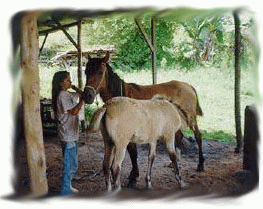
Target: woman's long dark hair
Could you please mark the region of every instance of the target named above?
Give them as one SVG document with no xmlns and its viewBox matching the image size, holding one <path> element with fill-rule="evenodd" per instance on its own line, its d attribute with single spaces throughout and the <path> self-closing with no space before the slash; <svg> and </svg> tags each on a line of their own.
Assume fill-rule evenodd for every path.
<svg viewBox="0 0 263 209">
<path fill-rule="evenodd" d="M 56 72 L 53 77 L 52 84 L 52 105 L 56 116 L 57 110 L 57 98 L 59 94 L 62 89 L 61 83 L 66 79 L 67 75 L 69 75 L 69 72 L 65 71 L 58 71 L 60 72 Z"/>
</svg>

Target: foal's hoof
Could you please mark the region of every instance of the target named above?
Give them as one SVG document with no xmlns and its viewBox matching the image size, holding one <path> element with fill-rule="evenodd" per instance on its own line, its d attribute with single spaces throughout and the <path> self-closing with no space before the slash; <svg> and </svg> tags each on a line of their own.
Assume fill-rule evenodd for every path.
<svg viewBox="0 0 263 209">
<path fill-rule="evenodd" d="M 145 189 L 147 190 L 151 190 L 153 188 L 151 183 L 147 183 Z"/>
<path fill-rule="evenodd" d="M 116 194 L 117 193 L 121 191 L 121 186 L 118 186 L 114 188 L 115 189 L 111 191 Z"/>
<path fill-rule="evenodd" d="M 179 184 L 180 189 L 187 189 L 188 187 L 188 185 L 183 181 L 182 180 Z"/>
</svg>

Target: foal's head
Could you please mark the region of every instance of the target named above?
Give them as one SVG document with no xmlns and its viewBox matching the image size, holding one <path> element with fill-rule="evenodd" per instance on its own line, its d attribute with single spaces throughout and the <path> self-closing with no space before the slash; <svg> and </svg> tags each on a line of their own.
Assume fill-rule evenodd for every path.
<svg viewBox="0 0 263 209">
<path fill-rule="evenodd" d="M 107 52 L 105 57 L 103 58 L 92 58 L 88 55 L 88 63 L 87 63 L 85 72 L 86 76 L 86 85 L 84 90 L 85 102 L 89 104 L 93 103 L 95 98 L 96 94 L 107 87 L 107 83 L 105 78 L 107 71 L 107 63 L 109 59 L 109 52 Z"/>
</svg>

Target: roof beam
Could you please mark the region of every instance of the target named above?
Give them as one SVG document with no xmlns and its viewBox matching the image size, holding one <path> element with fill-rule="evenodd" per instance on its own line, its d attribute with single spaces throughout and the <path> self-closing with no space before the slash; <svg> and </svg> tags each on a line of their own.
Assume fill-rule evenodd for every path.
<svg viewBox="0 0 263 209">
<path fill-rule="evenodd" d="M 42 36 L 49 33 L 55 32 L 61 29 L 60 28 L 58 25 L 57 27 L 53 27 L 53 28 L 41 31 L 39 31 L 39 35 Z M 62 26 L 63 28 L 67 28 L 78 25 L 78 22 L 74 22 L 69 24 L 63 25 Z"/>
</svg>

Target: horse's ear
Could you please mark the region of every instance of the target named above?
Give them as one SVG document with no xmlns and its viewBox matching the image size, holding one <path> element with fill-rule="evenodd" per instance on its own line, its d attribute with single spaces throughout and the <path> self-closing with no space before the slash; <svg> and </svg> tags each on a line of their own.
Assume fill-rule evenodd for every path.
<svg viewBox="0 0 263 209">
<path fill-rule="evenodd" d="M 92 60 L 91 59 L 91 57 L 88 53 L 88 61 Z"/>
<path fill-rule="evenodd" d="M 107 51 L 105 57 L 103 58 L 103 62 L 107 63 L 109 61 L 110 55 L 109 51 Z"/>
</svg>

